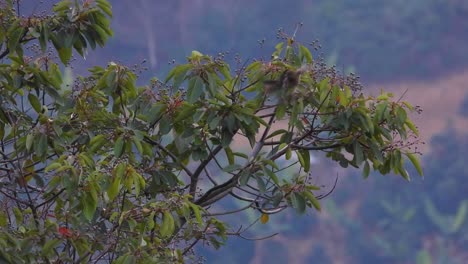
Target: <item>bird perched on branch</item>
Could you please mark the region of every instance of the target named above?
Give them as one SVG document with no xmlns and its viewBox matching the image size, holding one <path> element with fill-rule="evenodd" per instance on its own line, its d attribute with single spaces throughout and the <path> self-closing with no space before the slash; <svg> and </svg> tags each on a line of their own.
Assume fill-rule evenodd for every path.
<svg viewBox="0 0 468 264">
<path fill-rule="evenodd" d="M 283 100 L 289 99 L 291 94 L 294 92 L 294 88 L 298 86 L 300 79 L 301 74 L 307 71 L 309 67 L 308 65 L 304 65 L 296 70 L 285 70 L 280 76 L 279 80 L 270 80 L 264 81 L 265 94 L 274 95 Z"/>
</svg>

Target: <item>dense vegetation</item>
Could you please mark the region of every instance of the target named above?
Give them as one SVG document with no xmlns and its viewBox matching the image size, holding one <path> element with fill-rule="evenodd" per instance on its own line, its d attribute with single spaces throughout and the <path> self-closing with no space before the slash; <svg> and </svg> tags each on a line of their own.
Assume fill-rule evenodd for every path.
<svg viewBox="0 0 468 264">
<path fill-rule="evenodd" d="M 256 214 L 256 220 L 266 224 L 271 216 L 290 207 L 302 215 L 310 208 L 320 211 L 321 187 L 314 185 L 311 176 L 311 153 L 321 153 L 344 168 L 360 168 L 365 178 L 373 171 L 383 174 L 395 173 L 408 180 L 410 176 L 404 165 L 406 160 L 413 164 L 418 174 L 422 174 L 415 147 L 418 131 L 407 114 L 420 110 L 384 91 L 377 97 L 365 96 L 354 76 L 345 77 L 315 59 L 307 48 L 281 31 L 281 40 L 268 60 L 244 61 L 232 70 L 222 54 L 212 57 L 193 50 L 184 64 L 175 65 L 163 81 L 154 78 L 146 85 L 136 86 L 137 70 L 111 61 L 105 68 L 96 66 L 89 69 L 90 74 L 72 79 L 64 77 L 61 65 L 69 65 L 73 54 L 84 56 L 89 49 L 104 45 L 113 33 L 110 28 L 111 6 L 106 0 L 72 1 L 65 0 L 56 4 L 51 15 L 22 17 L 13 1 L 2 2 L 0 17 L 0 94 L 1 98 L 0 119 L 0 200 L 4 209 L 0 212 L 0 261 L 19 263 L 41 262 L 98 263 L 146 263 L 183 262 L 193 258 L 193 247 L 200 242 L 218 249 L 230 235 L 242 237 L 250 222 L 239 228 L 230 228 L 220 216 L 248 210 Z M 232 210 L 219 206 L 220 199 L 243 204 Z M 246 147 L 238 148 L 241 141 Z"/>
</svg>

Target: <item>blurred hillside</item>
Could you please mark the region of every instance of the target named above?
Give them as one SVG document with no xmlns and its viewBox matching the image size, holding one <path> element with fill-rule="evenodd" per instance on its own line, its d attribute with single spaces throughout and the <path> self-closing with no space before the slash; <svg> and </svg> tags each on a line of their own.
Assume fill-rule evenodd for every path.
<svg viewBox="0 0 468 264">
<path fill-rule="evenodd" d="M 305 0 L 291 1 L 269 0 L 248 1 L 244 0 L 228 0 L 160 1 L 138 0 L 133 1 L 113 0 L 115 37 L 110 47 L 91 59 L 98 61 L 102 59 L 123 58 L 133 63 L 140 62 L 136 59 L 148 58 L 153 71 L 164 70 L 169 60 L 176 59 L 181 62 L 191 50 L 196 49 L 204 53 L 216 53 L 220 51 L 232 51 L 240 54 L 245 58 L 253 58 L 270 54 L 270 50 L 261 49 L 256 41 L 265 39 L 267 47 L 274 46 L 276 29 L 283 27 L 288 34 L 294 31 L 296 23 L 302 22 L 304 26 L 298 32 L 299 39 L 308 42 L 318 39 L 323 47 L 324 57 L 339 68 L 352 68 L 368 82 L 423 79 L 439 77 L 445 74 L 461 70 L 468 66 L 468 54 L 466 50 L 468 43 L 468 2 L 463 0 L 413 0 L 409 1 L 361 0 L 356 1 L 336 0 Z"/>
<path fill-rule="evenodd" d="M 191 1 L 175 0 L 171 1 L 151 0 L 111 0 L 114 13 L 113 25 L 115 36 L 107 47 L 88 56 L 88 66 L 116 59 L 132 65 L 148 58 L 150 69 L 147 75 L 160 75 L 167 70 L 169 62 L 174 59 L 181 63 L 192 49 L 211 54 L 223 51 L 238 53 L 244 58 L 256 58 L 269 55 L 272 47 L 276 42 L 276 30 L 283 27 L 286 33 L 293 33 L 296 24 L 302 22 L 304 26 L 298 32 L 297 37 L 306 43 L 318 39 L 324 48 L 320 50 L 328 62 L 337 65 L 338 69 L 352 69 L 360 75 L 366 83 L 376 83 L 424 79 L 441 77 L 448 73 L 463 71 L 468 65 L 468 53 L 465 49 L 468 45 L 468 2 L 464 0 L 413 0 L 409 1 L 361 0 L 352 1 L 340 0 L 299 0 L 295 1 L 265 0 L 250 1 L 244 0 L 195 0 Z M 45 0 L 41 1 L 23 0 L 23 15 L 48 9 L 57 0 Z M 265 40 L 265 48 L 260 47 L 258 40 Z"/>
<path fill-rule="evenodd" d="M 405 82 L 397 82 L 380 86 L 372 86 L 375 94 L 380 88 L 394 92 L 396 99 L 403 95 L 403 99 L 412 103 L 412 104 L 421 106 L 424 111 L 421 115 L 414 116 L 414 120 L 420 131 L 422 139 L 426 142 L 430 142 L 432 136 L 441 133 L 446 130 L 449 124 L 451 129 L 464 133 L 468 133 L 468 115 L 461 115 L 462 107 L 464 103 L 468 105 L 468 71 L 446 74 L 446 76 L 431 80 L 424 80 Z M 428 151 L 429 144 L 423 146 L 423 151 Z"/>
</svg>

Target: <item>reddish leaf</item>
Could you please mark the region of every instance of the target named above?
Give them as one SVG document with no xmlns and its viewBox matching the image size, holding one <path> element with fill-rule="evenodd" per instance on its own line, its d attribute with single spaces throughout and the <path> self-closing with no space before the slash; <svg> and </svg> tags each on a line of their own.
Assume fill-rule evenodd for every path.
<svg viewBox="0 0 468 264">
<path fill-rule="evenodd" d="M 71 237 L 72 235 L 72 231 L 66 227 L 59 227 L 58 229 L 58 233 L 65 237 Z"/>
</svg>

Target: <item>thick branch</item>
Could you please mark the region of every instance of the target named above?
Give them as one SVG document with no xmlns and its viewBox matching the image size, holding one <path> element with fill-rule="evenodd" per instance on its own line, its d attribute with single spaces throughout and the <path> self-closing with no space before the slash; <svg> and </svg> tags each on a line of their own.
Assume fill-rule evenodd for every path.
<svg viewBox="0 0 468 264">
<path fill-rule="evenodd" d="M 201 197 L 194 203 L 201 206 L 206 206 L 210 205 L 219 200 L 223 198 L 230 193 L 234 187 L 238 184 L 238 181 L 244 170 L 250 167 L 252 163 L 263 147 L 267 137 L 275 116 L 271 116 L 268 125 L 265 129 L 261 138 L 256 144 L 249 158 L 243 168 L 235 175 L 230 179 L 221 185 L 215 186 L 209 190 Z"/>
<path fill-rule="evenodd" d="M 295 144 L 291 146 L 294 149 L 311 150 L 320 150 L 335 149 L 343 146 L 343 144 L 338 143 L 334 144 L 325 146 L 309 146 L 299 145 Z"/>
<path fill-rule="evenodd" d="M 189 193 L 195 198 L 195 194 L 198 183 L 199 177 L 202 172 L 208 164 L 219 152 L 222 148 L 221 144 L 212 151 L 210 151 L 210 155 L 203 161 L 200 164 L 191 177 L 191 181 Z"/>
<path fill-rule="evenodd" d="M 9 49 L 7 48 L 6 47 L 5 51 L 0 54 L 0 60 L 7 56 L 9 53 Z"/>
<path fill-rule="evenodd" d="M 167 155 L 171 157 L 171 159 L 179 165 L 186 173 L 190 178 L 193 178 L 193 174 L 192 173 L 173 153 L 168 150 L 158 142 L 153 140 L 150 138 L 145 136 L 144 140 L 152 145 L 157 147 L 167 154 Z"/>
</svg>

